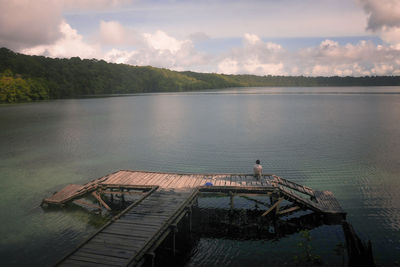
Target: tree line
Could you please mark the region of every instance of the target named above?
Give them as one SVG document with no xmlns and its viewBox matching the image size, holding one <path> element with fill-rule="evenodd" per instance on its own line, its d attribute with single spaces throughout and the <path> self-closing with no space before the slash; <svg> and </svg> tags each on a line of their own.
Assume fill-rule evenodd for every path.
<svg viewBox="0 0 400 267">
<path fill-rule="evenodd" d="M 123 64 L 108 63 L 103 60 L 91 59 L 82 59 L 75 57 L 69 59 L 51 58 L 40 56 L 32 56 L 16 53 L 6 48 L 0 48 L 0 103 L 26 102 L 36 100 L 65 98 L 95 95 L 144 93 L 151 92 L 169 92 L 236 87 L 266 86 L 373 86 L 400 85 L 400 76 L 394 76 L 338 77 L 272 76 L 240 75 L 230 75 L 210 73 L 199 73 L 188 71 L 180 72 L 148 66 L 134 66 Z"/>
</svg>

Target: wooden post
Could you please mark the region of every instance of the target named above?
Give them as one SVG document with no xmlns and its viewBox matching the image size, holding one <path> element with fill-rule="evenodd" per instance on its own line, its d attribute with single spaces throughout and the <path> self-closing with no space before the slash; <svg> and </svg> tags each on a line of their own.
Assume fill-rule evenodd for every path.
<svg viewBox="0 0 400 267">
<path fill-rule="evenodd" d="M 265 216 L 273 210 L 275 210 L 275 213 L 278 209 L 279 204 L 283 201 L 283 198 L 281 198 L 271 206 L 270 209 L 269 209 L 260 216 Z"/>
<path fill-rule="evenodd" d="M 173 255 L 175 258 L 176 252 L 176 234 L 178 231 L 177 225 L 176 224 L 172 224 L 170 227 L 172 228 L 173 238 Z"/>
<path fill-rule="evenodd" d="M 189 211 L 187 211 L 189 222 L 189 232 L 192 232 L 192 210 L 191 206 L 188 206 L 187 209 Z"/>
<path fill-rule="evenodd" d="M 234 208 L 234 195 L 232 191 L 229 191 L 230 201 L 230 207 L 232 211 Z"/>
<path fill-rule="evenodd" d="M 98 193 L 94 191 L 93 193 L 92 191 L 92 195 L 100 202 L 98 203 L 107 209 L 107 210 L 111 210 L 111 208 L 103 201 Z"/>
</svg>

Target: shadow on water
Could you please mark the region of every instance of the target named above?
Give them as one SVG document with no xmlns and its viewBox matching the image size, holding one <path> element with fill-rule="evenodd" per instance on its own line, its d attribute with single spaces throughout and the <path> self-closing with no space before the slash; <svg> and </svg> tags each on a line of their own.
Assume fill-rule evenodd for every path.
<svg viewBox="0 0 400 267">
<path fill-rule="evenodd" d="M 274 213 L 270 213 L 266 216 L 262 216 L 269 204 L 266 196 L 244 194 L 236 196 L 235 204 L 225 194 L 215 193 L 201 193 L 190 211 L 178 224 L 174 235 L 170 233 L 155 250 L 147 253 L 145 257 L 144 266 L 241 266 L 246 262 L 250 264 L 274 266 L 294 266 L 339 265 L 328 261 L 314 252 L 311 243 L 311 231 L 324 227 L 339 227 L 343 229 L 344 238 L 331 253 L 335 253 L 343 259 L 339 261 L 341 266 L 354 266 L 359 263 L 363 266 L 374 266 L 372 254 L 371 243 L 366 244 L 361 241 L 350 224 L 345 221 L 343 216 L 324 215 L 307 210 L 301 210 L 286 216 L 278 216 Z M 105 197 L 106 202 L 114 209 L 110 212 L 99 209 L 85 207 L 72 203 L 62 208 L 64 213 L 77 219 L 84 218 L 81 220 L 98 229 L 134 202 L 137 196 L 126 199 Z M 250 248 L 258 250 L 253 256 L 258 258 L 256 262 L 246 255 L 244 260 L 231 249 L 233 243 L 249 244 Z M 269 249 L 272 244 L 280 244 L 281 248 L 277 255 Z M 61 211 L 59 207 L 48 206 L 43 210 L 48 213 Z M 212 247 L 204 247 L 204 240 L 215 242 Z M 87 201 L 95 201 L 89 197 Z M 283 246 L 289 251 L 284 251 Z M 87 216 L 82 216 L 83 212 Z"/>
<path fill-rule="evenodd" d="M 289 216 L 279 217 L 273 214 L 263 217 L 265 210 L 251 207 L 233 208 L 221 207 L 221 202 L 225 202 L 223 196 L 215 195 L 205 197 L 211 199 L 205 206 L 201 195 L 197 203 L 192 208 L 192 225 L 187 218 L 183 220 L 178 225 L 179 230 L 175 235 L 175 242 L 172 235 L 168 236 L 145 262 L 145 266 L 241 266 L 245 264 L 276 266 L 315 266 L 319 265 L 338 266 L 375 266 L 372 254 L 371 243 L 366 244 L 358 237 L 350 224 L 344 220 L 343 216 L 325 215 L 309 211 L 301 211 Z M 343 231 L 344 239 L 335 245 L 330 253 L 339 259 L 335 262 L 331 262 L 316 254 L 311 244 L 311 231 L 324 227 L 337 227 Z M 249 244 L 250 249 L 258 250 L 246 255 L 244 260 L 232 248 L 234 243 L 241 243 L 240 248 Z M 282 249 L 277 254 L 269 250 L 268 244 L 280 244 L 288 250 Z M 244 196 L 248 200 L 255 200 Z M 202 244 L 206 240 L 206 245 Z"/>
</svg>

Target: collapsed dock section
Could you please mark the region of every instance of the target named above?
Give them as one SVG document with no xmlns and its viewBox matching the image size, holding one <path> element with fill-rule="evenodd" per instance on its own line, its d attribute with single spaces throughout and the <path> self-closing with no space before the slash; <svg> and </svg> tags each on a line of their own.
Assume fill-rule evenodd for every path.
<svg viewBox="0 0 400 267">
<path fill-rule="evenodd" d="M 148 259 L 154 256 L 154 252 L 167 236 L 173 236 L 175 248 L 175 234 L 178 224 L 183 217 L 188 218 L 191 225 L 191 210 L 199 192 L 215 192 L 224 193 L 230 196 L 232 210 L 235 196 L 242 194 L 253 194 L 266 196 L 270 200 L 265 203 L 261 203 L 265 209 L 259 216 L 263 217 L 272 216 L 285 216 L 300 211 L 309 210 L 320 214 L 339 217 L 339 223 L 346 215 L 331 192 L 327 191 L 317 191 L 269 173 L 257 178 L 250 174 L 185 174 L 122 170 L 94 180 L 84 185 L 68 185 L 51 196 L 43 200 L 42 204 L 61 206 L 71 203 L 93 206 L 93 203 L 84 202 L 85 197 L 90 196 L 97 201 L 96 209 L 111 210 L 111 205 L 106 201 L 115 196 L 122 198 L 128 194 L 139 194 L 139 198 L 111 220 L 98 231 L 59 262 L 59 266 L 140 266 Z"/>
</svg>

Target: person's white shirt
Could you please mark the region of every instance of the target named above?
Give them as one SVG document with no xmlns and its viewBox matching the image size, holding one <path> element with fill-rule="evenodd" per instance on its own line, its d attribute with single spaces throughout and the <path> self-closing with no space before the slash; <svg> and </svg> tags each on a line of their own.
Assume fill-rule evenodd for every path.
<svg viewBox="0 0 400 267">
<path fill-rule="evenodd" d="M 254 172 L 254 176 L 261 176 L 262 174 L 262 165 L 260 164 L 255 164 L 253 168 Z"/>
</svg>

